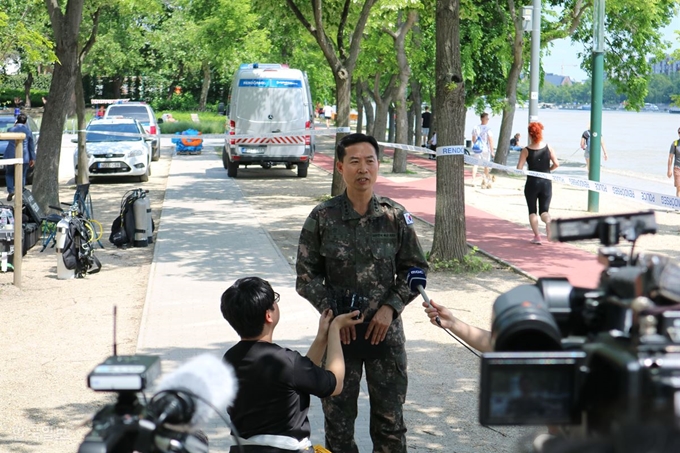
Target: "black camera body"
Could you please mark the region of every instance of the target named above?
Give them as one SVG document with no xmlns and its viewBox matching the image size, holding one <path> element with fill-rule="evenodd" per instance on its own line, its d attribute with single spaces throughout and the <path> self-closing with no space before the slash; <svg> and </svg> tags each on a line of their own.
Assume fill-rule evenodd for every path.
<svg viewBox="0 0 680 453">
<path fill-rule="evenodd" d="M 607 266 L 602 272 L 598 288 L 573 288 L 565 278 L 542 278 L 534 285 L 522 285 L 500 296 L 494 304 L 492 334 L 494 352 L 483 355 L 481 372 L 480 421 L 483 425 L 580 425 L 588 436 L 621 436 L 629 426 L 659 425 L 670 432 L 676 429 L 680 420 L 680 265 L 662 256 L 625 255 L 614 246 L 622 236 L 633 243 L 640 235 L 657 232 L 653 210 L 636 214 L 616 215 L 552 221 L 553 239 L 564 242 L 582 239 L 599 239 L 601 244 L 598 260 Z"/>
<path fill-rule="evenodd" d="M 356 293 L 349 290 L 328 290 L 328 302 L 334 316 L 349 313 L 358 310 L 360 311 L 360 315 L 354 319 L 357 319 L 366 312 L 365 311 L 369 306 L 369 298 L 365 296 Z"/>
<path fill-rule="evenodd" d="M 161 372 L 161 362 L 159 357 L 142 355 L 126 356 L 113 355 L 96 367 L 88 376 L 88 385 L 92 390 L 118 393 L 116 403 L 106 405 L 97 412 L 92 420 L 92 428 L 79 447 L 78 453 L 125 453 L 138 452 L 142 453 L 181 452 L 208 452 L 207 438 L 202 437 L 200 433 L 171 429 L 158 421 L 159 407 L 143 404 L 137 394 L 147 388 Z"/>
</svg>

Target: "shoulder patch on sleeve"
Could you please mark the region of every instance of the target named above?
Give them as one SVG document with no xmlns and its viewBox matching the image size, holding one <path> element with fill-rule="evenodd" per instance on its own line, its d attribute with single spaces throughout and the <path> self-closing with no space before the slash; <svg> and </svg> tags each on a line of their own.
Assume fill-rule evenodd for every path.
<svg viewBox="0 0 680 453">
<path fill-rule="evenodd" d="M 303 226 L 303 229 L 309 231 L 313 233 L 316 232 L 317 226 L 317 221 L 311 217 L 307 217 L 307 218 Z"/>
<path fill-rule="evenodd" d="M 408 212 L 404 212 L 404 216 L 405 222 L 407 225 L 411 225 L 414 223 L 412 215 Z"/>
</svg>

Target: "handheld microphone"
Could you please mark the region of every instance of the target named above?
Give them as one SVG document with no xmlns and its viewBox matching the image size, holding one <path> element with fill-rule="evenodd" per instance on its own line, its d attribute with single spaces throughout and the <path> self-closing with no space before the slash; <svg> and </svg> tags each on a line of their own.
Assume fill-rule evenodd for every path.
<svg viewBox="0 0 680 453">
<path fill-rule="evenodd" d="M 421 268 L 415 267 L 411 267 L 408 272 L 407 277 L 407 283 L 412 292 L 418 291 L 428 305 L 432 306 L 429 298 L 426 293 L 424 289 L 426 285 L 426 277 L 425 273 Z M 437 323 L 441 328 L 441 321 L 438 315 L 435 319 Z"/>
<path fill-rule="evenodd" d="M 238 382 L 232 367 L 213 355 L 207 353 L 195 357 L 161 380 L 156 390 L 157 392 L 149 403 L 149 408 L 158 418 L 158 422 L 180 425 L 186 424 L 193 426 L 207 422 L 215 413 L 213 407 L 217 408 L 222 411 L 232 404 L 237 392 Z"/>
</svg>

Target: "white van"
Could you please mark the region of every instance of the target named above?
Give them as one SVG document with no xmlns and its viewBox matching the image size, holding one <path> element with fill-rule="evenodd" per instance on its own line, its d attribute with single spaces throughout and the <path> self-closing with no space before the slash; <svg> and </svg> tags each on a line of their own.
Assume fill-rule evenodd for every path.
<svg viewBox="0 0 680 453">
<path fill-rule="evenodd" d="M 229 134 L 226 138 L 223 153 L 223 164 L 229 177 L 236 177 L 239 166 L 258 165 L 270 169 L 273 165 L 282 164 L 291 169 L 297 165 L 297 177 L 306 177 L 310 160 L 314 153 L 314 136 L 309 133 L 314 127 L 313 105 L 306 73 L 297 69 L 292 69 L 280 64 L 242 64 L 233 78 L 228 109 L 229 125 Z M 281 138 L 271 134 L 282 134 Z M 250 137 L 238 137 L 244 135 Z"/>
</svg>

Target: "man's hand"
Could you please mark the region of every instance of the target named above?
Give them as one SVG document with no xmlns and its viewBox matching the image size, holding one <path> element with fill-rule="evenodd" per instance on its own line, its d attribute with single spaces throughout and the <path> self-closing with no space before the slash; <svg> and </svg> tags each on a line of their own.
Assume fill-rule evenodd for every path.
<svg viewBox="0 0 680 453">
<path fill-rule="evenodd" d="M 348 345 L 351 341 L 356 340 L 356 331 L 354 325 L 350 325 L 352 326 L 342 327 L 340 330 L 340 337 L 342 344 Z"/>
<path fill-rule="evenodd" d="M 370 339 L 371 345 L 376 345 L 383 341 L 385 338 L 390 325 L 393 319 L 394 309 L 388 305 L 381 306 L 373 317 L 367 329 L 365 339 Z"/>
<path fill-rule="evenodd" d="M 29 160 L 29 167 L 33 167 L 35 164 L 35 160 Z"/>
<path fill-rule="evenodd" d="M 356 334 L 355 325 L 362 323 L 364 318 L 360 311 L 357 310 L 350 313 L 339 315 L 333 320 L 333 326 L 337 326 L 340 330 L 340 339 L 342 344 L 348 345 L 351 341 L 356 340 Z M 357 317 L 359 319 L 352 319 Z"/>
</svg>

